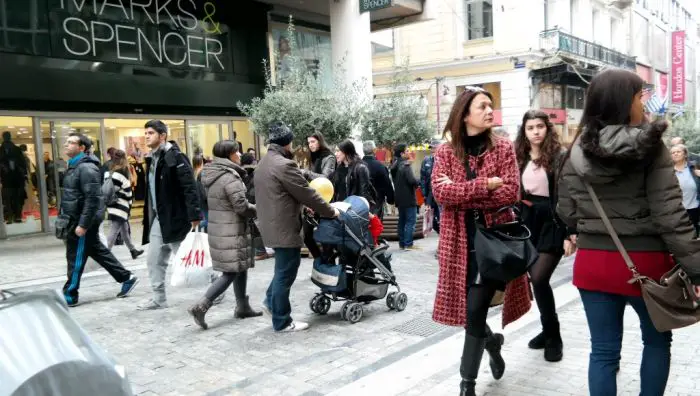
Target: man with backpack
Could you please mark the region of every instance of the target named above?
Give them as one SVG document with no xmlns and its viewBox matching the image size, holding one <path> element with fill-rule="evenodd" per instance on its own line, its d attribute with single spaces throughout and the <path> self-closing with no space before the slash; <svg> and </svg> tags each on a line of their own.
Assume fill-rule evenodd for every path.
<svg viewBox="0 0 700 396">
<path fill-rule="evenodd" d="M 68 166 L 63 182 L 63 189 L 59 218 L 56 223 L 57 236 L 65 240 L 67 250 L 68 278 L 63 288 L 64 297 L 69 307 L 78 306 L 78 291 L 82 274 L 88 257 L 92 258 L 100 265 L 118 282 L 122 284 L 121 290 L 116 296 L 120 298 L 128 296 L 133 290 L 139 280 L 119 262 L 99 238 L 99 226 L 104 216 L 105 206 L 101 189 L 102 179 L 98 159 L 89 153 L 93 142 L 87 137 L 79 133 L 71 133 L 67 139 L 64 147 L 66 155 L 69 157 Z"/>
<path fill-rule="evenodd" d="M 144 216 L 143 245 L 148 244 L 147 262 L 153 295 L 151 299 L 138 306 L 138 310 L 153 310 L 167 307 L 165 284 L 165 278 L 171 254 L 176 253 L 181 243 L 192 230 L 196 230 L 201 220 L 200 199 L 192 168 L 188 159 L 180 150 L 175 141 L 168 141 L 168 127 L 161 120 L 150 120 L 145 125 L 145 137 L 147 146 L 152 150 L 146 158 L 146 198 L 144 204 Z"/>
</svg>

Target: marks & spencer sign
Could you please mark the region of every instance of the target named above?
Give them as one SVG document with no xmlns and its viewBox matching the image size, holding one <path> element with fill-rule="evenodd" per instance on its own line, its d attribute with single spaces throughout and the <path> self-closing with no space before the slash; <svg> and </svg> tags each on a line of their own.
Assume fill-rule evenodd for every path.
<svg viewBox="0 0 700 396">
<path fill-rule="evenodd" d="M 230 45 L 227 26 L 219 22 L 215 1 L 173 0 L 54 0 L 50 14 L 53 52 L 62 57 L 96 61 L 134 64 L 147 66 L 203 70 L 215 72 L 231 72 Z"/>
</svg>

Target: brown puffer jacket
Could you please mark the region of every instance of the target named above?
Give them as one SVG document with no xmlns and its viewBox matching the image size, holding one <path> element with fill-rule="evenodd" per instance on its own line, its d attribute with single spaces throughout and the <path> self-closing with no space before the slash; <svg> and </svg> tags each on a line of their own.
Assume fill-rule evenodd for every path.
<svg viewBox="0 0 700 396">
<path fill-rule="evenodd" d="M 208 237 L 214 270 L 225 272 L 239 272 L 244 271 L 253 266 L 253 249 L 251 237 L 251 232 L 248 220 L 256 216 L 256 207 L 246 199 L 246 187 L 243 181 L 243 175 L 247 174 L 243 168 L 227 159 L 215 158 L 213 162 L 205 166 L 201 172 L 202 183 L 207 190 L 208 214 Z"/>
<path fill-rule="evenodd" d="M 608 126 L 601 130 L 599 140 L 600 154 L 608 159 L 586 157 L 578 139 L 572 147 L 570 157 L 564 164 L 558 187 L 558 200 L 557 213 L 564 222 L 578 232 L 578 247 L 584 249 L 617 251 L 588 193 L 583 180 L 588 181 L 592 186 L 627 251 L 670 252 L 691 278 L 694 284 L 700 284 L 700 241 L 693 240 L 694 234 L 690 220 L 682 204 L 682 193 L 675 175 L 669 151 L 662 142 L 660 133 L 627 126 Z M 612 164 L 604 165 L 605 160 L 627 164 L 625 170 Z"/>
</svg>

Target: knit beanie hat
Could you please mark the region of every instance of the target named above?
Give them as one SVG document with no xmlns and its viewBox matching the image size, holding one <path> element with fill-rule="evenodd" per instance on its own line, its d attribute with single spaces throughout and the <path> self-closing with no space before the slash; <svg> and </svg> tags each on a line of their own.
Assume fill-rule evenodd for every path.
<svg viewBox="0 0 700 396">
<path fill-rule="evenodd" d="M 291 129 L 287 125 L 280 121 L 275 121 L 269 125 L 268 130 L 268 138 L 270 143 L 279 145 L 280 146 L 285 146 L 292 142 L 294 135 Z"/>
</svg>

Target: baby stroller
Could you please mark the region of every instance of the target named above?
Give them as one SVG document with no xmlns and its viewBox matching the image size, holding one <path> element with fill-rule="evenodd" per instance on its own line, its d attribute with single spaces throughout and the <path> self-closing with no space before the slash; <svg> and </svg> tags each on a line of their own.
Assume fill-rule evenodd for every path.
<svg viewBox="0 0 700 396">
<path fill-rule="evenodd" d="M 314 231 L 314 240 L 322 245 L 323 254 L 315 259 L 311 279 L 322 290 L 310 300 L 310 307 L 313 312 L 324 315 L 329 312 L 332 301 L 345 301 L 341 308 L 341 318 L 354 324 L 361 320 L 363 313 L 363 305 L 386 297 L 386 303 L 390 310 L 403 311 L 407 305 L 407 295 L 402 292 L 391 269 L 391 255 L 387 253 L 388 245 L 384 240 L 375 248 L 368 228 L 369 222 L 369 205 L 363 197 L 350 196 L 344 202 L 332 204 L 341 212 L 337 219 L 322 219 L 318 222 L 310 218 L 305 219 L 316 227 Z M 398 291 L 393 291 L 387 294 L 390 285 L 396 287 Z"/>
</svg>

